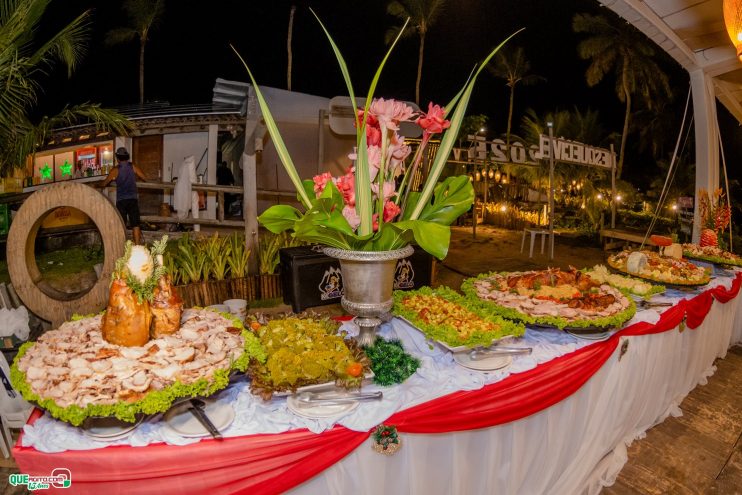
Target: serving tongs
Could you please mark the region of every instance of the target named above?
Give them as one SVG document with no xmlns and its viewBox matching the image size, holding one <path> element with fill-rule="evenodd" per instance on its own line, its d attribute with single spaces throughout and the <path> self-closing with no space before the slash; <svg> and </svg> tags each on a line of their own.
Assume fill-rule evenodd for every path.
<svg viewBox="0 0 742 495">
<path fill-rule="evenodd" d="M 206 414 L 205 409 L 204 411 L 206 405 L 204 401 L 195 398 L 190 400 L 187 408 L 209 433 L 214 438 L 220 440 L 223 438 L 220 432 L 211 421 Z"/>
<path fill-rule="evenodd" d="M 384 397 L 382 391 L 376 391 L 378 392 L 337 394 L 329 394 L 309 392 L 301 392 L 295 395 L 296 399 L 300 402 L 306 404 L 338 405 L 358 402 L 380 400 Z"/>
<path fill-rule="evenodd" d="M 639 302 L 639 306 L 644 309 L 646 308 L 661 307 L 668 307 L 673 306 L 673 303 L 669 302 L 652 302 L 645 300 L 643 300 Z"/>
<path fill-rule="evenodd" d="M 528 347 L 509 347 L 495 346 L 497 347 L 485 348 L 476 348 L 468 352 L 468 357 L 473 361 L 483 360 L 488 358 L 495 357 L 523 355 L 532 355 L 532 348 Z"/>
</svg>

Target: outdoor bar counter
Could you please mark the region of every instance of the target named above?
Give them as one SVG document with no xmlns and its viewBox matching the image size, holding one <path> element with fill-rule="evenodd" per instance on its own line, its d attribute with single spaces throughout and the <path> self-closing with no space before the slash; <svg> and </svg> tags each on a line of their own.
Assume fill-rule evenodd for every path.
<svg viewBox="0 0 742 495">
<path fill-rule="evenodd" d="M 560 331 L 530 329 L 517 344 L 533 347 L 533 355 L 516 357 L 509 368 L 488 373 L 467 370 L 453 363 L 451 356 L 439 348 L 428 346 L 421 335 L 396 318 L 381 330 L 382 335 L 400 337 L 407 351 L 421 359 L 420 370 L 403 384 L 383 389 L 385 399 L 379 403 L 364 403 L 334 424 L 332 420 L 297 419 L 279 398 L 266 405 L 250 393 L 247 383 L 237 383 L 221 393 L 220 399 L 233 404 L 237 419 L 224 432 L 225 440 L 179 438 L 167 432 L 158 422 L 144 422 L 130 438 L 109 444 L 92 441 L 73 428 L 35 411 L 13 451 L 21 473 L 47 476 L 57 467 L 71 470 L 72 490 L 58 490 L 66 493 L 105 494 L 303 493 L 472 494 L 596 493 L 614 480 L 627 459 L 626 446 L 669 415 L 680 415 L 679 404 L 690 391 L 714 373 L 714 359 L 724 357 L 729 347 L 742 341 L 742 272 L 726 271 L 701 290 L 690 292 L 671 290 L 652 300 L 673 302 L 671 307 L 638 309 L 636 316 L 623 328 L 602 341 L 584 340 Z M 392 456 L 374 452 L 370 433 L 380 423 L 397 426 L 402 448 Z"/>
</svg>

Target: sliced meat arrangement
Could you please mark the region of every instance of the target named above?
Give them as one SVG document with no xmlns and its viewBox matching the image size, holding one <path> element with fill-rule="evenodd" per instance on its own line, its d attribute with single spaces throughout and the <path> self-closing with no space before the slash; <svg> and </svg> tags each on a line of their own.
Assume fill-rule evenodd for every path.
<svg viewBox="0 0 742 495">
<path fill-rule="evenodd" d="M 700 267 L 685 259 L 679 259 L 671 257 L 663 256 L 656 252 L 647 250 L 637 251 L 625 251 L 609 256 L 607 260 L 608 265 L 619 271 L 648 280 L 675 285 L 704 285 L 710 281 L 710 275 L 704 268 Z"/>
<path fill-rule="evenodd" d="M 629 308 L 632 304 L 620 291 L 606 284 L 601 284 L 583 273 L 572 268 L 569 272 L 555 269 L 538 271 L 492 274 L 474 281 L 473 288 L 480 299 L 491 301 L 503 307 L 515 310 L 527 316 L 538 317 L 557 317 L 567 321 L 586 320 L 613 316 Z"/>
<path fill-rule="evenodd" d="M 127 347 L 108 343 L 101 334 L 102 316 L 98 316 L 65 323 L 56 330 L 45 333 L 18 361 L 18 369 L 24 373 L 33 392 L 43 399 L 53 399 L 60 408 L 75 405 L 85 408 L 88 404 L 111 404 L 121 401 L 137 401 L 151 391 L 160 390 L 176 382 L 189 384 L 201 379 L 210 379 L 216 370 L 230 368 L 232 362 L 244 353 L 244 340 L 239 329 L 232 327 L 231 321 L 213 312 L 205 310 L 185 310 L 183 314 L 181 326 L 177 332 L 151 340 L 141 347 Z"/>
</svg>

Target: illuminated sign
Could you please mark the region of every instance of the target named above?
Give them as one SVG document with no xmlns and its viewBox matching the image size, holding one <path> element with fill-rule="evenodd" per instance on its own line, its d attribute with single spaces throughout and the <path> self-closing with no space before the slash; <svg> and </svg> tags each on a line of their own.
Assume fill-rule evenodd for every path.
<svg viewBox="0 0 742 495">
<path fill-rule="evenodd" d="M 613 164 L 612 153 L 608 149 L 593 147 L 574 141 L 558 138 L 553 139 L 554 158 L 557 162 L 580 164 L 608 168 L 612 168 Z M 540 134 L 539 158 L 548 159 L 550 156 L 549 136 Z"/>
<path fill-rule="evenodd" d="M 511 141 L 510 145 L 506 144 L 505 140 L 499 139 L 488 141 L 482 136 L 469 135 L 468 139 L 472 145 L 467 149 L 453 148 L 454 160 L 483 163 L 489 161 L 499 163 L 512 163 L 526 165 L 537 165 L 538 160 L 550 158 L 549 135 L 540 135 L 539 145 L 532 145 L 528 146 L 518 141 Z M 554 138 L 553 141 L 555 161 L 610 168 L 613 164 L 613 156 L 610 150 L 586 145 L 582 143 L 561 138 Z"/>
</svg>

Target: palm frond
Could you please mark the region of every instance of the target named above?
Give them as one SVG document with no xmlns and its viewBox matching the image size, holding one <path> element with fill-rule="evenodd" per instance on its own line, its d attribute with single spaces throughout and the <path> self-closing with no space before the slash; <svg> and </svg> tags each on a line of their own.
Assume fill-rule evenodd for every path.
<svg viewBox="0 0 742 495">
<path fill-rule="evenodd" d="M 138 31 L 134 29 L 127 27 L 118 27 L 120 28 L 115 28 L 107 32 L 105 42 L 106 45 L 113 45 L 126 43 L 137 40 L 139 35 Z"/>
<path fill-rule="evenodd" d="M 88 39 L 90 20 L 90 11 L 86 11 L 64 27 L 47 41 L 29 57 L 29 62 L 34 65 L 49 64 L 55 60 L 59 60 L 67 66 L 69 77 L 86 53 L 85 45 Z"/>
</svg>

